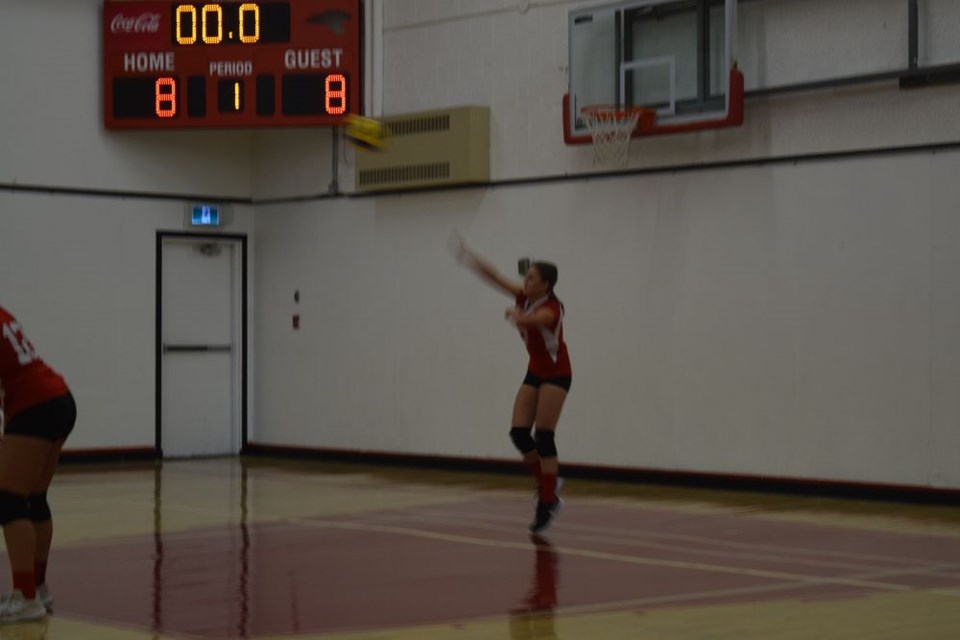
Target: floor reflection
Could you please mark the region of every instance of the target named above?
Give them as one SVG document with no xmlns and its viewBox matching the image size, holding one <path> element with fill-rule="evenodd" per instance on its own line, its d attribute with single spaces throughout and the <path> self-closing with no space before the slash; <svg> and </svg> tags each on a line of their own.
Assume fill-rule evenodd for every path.
<svg viewBox="0 0 960 640">
<path fill-rule="evenodd" d="M 558 603 L 559 569 L 560 555 L 546 538 L 531 534 L 530 539 L 534 546 L 534 563 L 532 583 L 520 606 L 510 611 L 510 626 L 511 640 L 559 640 L 554 627 L 554 611 Z"/>
<path fill-rule="evenodd" d="M 248 464 L 242 460 L 237 466 L 239 473 L 236 495 L 239 518 L 232 523 L 228 523 L 228 527 L 239 533 L 239 545 L 231 544 L 237 551 L 236 564 L 237 570 L 234 593 L 226 594 L 225 601 L 236 603 L 236 607 L 227 605 L 226 610 L 227 626 L 232 629 L 232 636 L 238 640 L 250 638 L 249 624 L 250 612 L 250 571 L 251 537 L 248 523 L 249 513 Z M 182 580 L 182 568 L 164 567 L 167 556 L 175 553 L 172 549 L 168 552 L 165 548 L 163 521 L 163 463 L 157 463 L 154 473 L 154 487 L 153 568 L 151 589 L 152 599 L 152 610 L 151 629 L 155 635 L 169 631 L 169 623 L 165 605 L 170 596 L 176 596 Z M 226 585 L 234 582 L 229 575 L 224 575 Z M 236 534 L 229 536 L 235 539 Z"/>
</svg>

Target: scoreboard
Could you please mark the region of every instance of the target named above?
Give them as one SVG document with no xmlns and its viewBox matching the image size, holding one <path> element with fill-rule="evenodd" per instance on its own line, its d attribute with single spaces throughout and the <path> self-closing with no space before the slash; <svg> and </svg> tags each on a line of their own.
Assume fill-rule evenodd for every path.
<svg viewBox="0 0 960 640">
<path fill-rule="evenodd" d="M 108 129 L 147 129 L 292 126 L 329 126 L 341 124 L 351 112 L 361 112 L 362 78 L 361 34 L 363 26 L 360 0 L 321 0 L 189 2 L 106 0 L 103 10 L 104 121 Z"/>
</svg>

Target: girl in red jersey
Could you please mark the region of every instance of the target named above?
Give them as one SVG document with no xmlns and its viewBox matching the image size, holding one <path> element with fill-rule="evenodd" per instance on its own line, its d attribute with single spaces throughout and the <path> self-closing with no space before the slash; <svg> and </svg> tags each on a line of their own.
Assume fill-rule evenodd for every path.
<svg viewBox="0 0 960 640">
<path fill-rule="evenodd" d="M 558 494 L 558 461 L 555 443 L 555 431 L 572 379 L 572 370 L 562 328 L 564 307 L 554 294 L 558 273 L 556 266 L 547 262 L 534 262 L 527 271 L 522 285 L 511 281 L 471 250 L 457 236 L 456 257 L 489 283 L 514 298 L 515 306 L 506 310 L 506 318 L 518 327 L 530 357 L 527 373 L 515 398 L 510 435 L 513 443 L 523 456 L 524 462 L 538 481 L 538 501 L 535 518 L 529 529 L 534 533 L 542 532 L 550 525 L 564 503 Z"/>
<path fill-rule="evenodd" d="M 45 584 L 46 565 L 52 540 L 53 526 L 46 493 L 56 469 L 61 449 L 75 422 L 76 410 L 73 398 L 64 380 L 41 360 L 14 317 L 0 306 L 0 393 L 4 414 L 4 434 L 0 446 L 0 517 L 13 577 L 13 592 L 0 598 L 0 624 L 42 618 L 52 607 L 53 601 Z"/>
</svg>

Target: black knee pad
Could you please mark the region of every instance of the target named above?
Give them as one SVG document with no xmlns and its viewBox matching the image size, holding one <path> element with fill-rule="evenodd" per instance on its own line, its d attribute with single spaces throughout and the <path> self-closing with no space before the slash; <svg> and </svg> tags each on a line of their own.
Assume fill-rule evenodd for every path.
<svg viewBox="0 0 960 640">
<path fill-rule="evenodd" d="M 47 499 L 46 493 L 38 493 L 28 495 L 29 511 L 29 516 L 31 521 L 36 522 L 44 522 L 50 520 L 52 516 Z"/>
<path fill-rule="evenodd" d="M 29 519 L 29 504 L 26 496 L 20 496 L 10 492 L 0 490 L 0 526 L 5 525 L 18 520 L 24 520 Z"/>
<path fill-rule="evenodd" d="M 526 454 L 535 450 L 536 446 L 529 427 L 513 427 L 510 431 L 510 437 L 514 445 L 522 454 Z"/>
<path fill-rule="evenodd" d="M 535 431 L 535 443 L 537 451 L 541 458 L 557 458 L 557 449 L 555 443 L 555 435 L 553 431 L 549 430 L 538 430 Z"/>
</svg>

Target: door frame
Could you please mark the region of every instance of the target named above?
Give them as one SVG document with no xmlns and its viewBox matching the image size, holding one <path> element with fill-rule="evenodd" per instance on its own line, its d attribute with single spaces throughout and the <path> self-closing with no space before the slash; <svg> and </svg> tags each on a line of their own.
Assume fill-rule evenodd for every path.
<svg viewBox="0 0 960 640">
<path fill-rule="evenodd" d="M 241 334 L 239 347 L 241 351 L 240 428 L 240 454 L 245 453 L 248 445 L 248 238 L 246 234 L 212 233 L 180 231 L 156 231 L 156 275 L 155 356 L 155 456 L 163 459 L 162 442 L 162 324 L 163 244 L 165 239 L 176 238 L 239 241 L 241 249 L 241 310 Z"/>
</svg>

